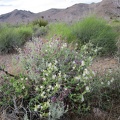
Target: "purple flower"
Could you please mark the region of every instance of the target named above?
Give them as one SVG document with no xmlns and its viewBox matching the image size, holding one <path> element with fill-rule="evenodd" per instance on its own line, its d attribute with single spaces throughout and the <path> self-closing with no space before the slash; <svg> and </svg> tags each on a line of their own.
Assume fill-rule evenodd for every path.
<svg viewBox="0 0 120 120">
<path fill-rule="evenodd" d="M 52 102 L 57 102 L 57 99 L 54 95 L 51 99 Z"/>
<path fill-rule="evenodd" d="M 76 65 L 77 64 L 80 64 L 80 66 L 82 61 L 80 60 L 75 60 Z"/>
</svg>

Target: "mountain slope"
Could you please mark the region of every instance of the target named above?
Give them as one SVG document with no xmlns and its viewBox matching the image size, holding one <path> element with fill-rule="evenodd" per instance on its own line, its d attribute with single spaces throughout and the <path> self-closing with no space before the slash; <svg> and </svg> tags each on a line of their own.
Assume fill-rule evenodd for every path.
<svg viewBox="0 0 120 120">
<path fill-rule="evenodd" d="M 95 14 L 109 20 L 110 19 L 115 18 L 120 19 L 120 0 L 102 0 L 102 2 L 89 4 L 82 4 L 84 3 L 76 4 L 74 5 L 65 9 L 49 9 L 49 10 L 37 13 L 33 13 L 29 11 L 21 10 L 15 10 L 6 14 L 0 15 L 0 22 L 10 23 L 12 24 L 23 23 L 27 23 L 36 19 L 43 18 L 49 21 L 49 22 L 62 21 L 68 22 L 77 21 L 89 15 L 94 14 Z"/>
</svg>

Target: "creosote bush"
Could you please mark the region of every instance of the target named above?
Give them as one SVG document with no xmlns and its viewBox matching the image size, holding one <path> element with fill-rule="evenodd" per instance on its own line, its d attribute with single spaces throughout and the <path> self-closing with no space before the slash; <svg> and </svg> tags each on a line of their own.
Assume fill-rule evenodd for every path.
<svg viewBox="0 0 120 120">
<path fill-rule="evenodd" d="M 78 22 L 73 25 L 73 29 L 71 34 L 75 35 L 77 40 L 77 43 L 81 45 L 81 43 L 84 44 L 88 43 L 89 41 L 95 45 L 93 46 L 97 46 L 102 48 L 100 52 L 102 53 L 100 54 L 111 55 L 109 54 L 114 54 L 116 51 L 117 50 L 116 43 L 117 34 L 116 33 L 112 28 L 112 27 L 108 25 L 106 21 L 100 18 L 94 17 L 88 17 L 83 20 Z"/>
<path fill-rule="evenodd" d="M 9 53 L 14 52 L 16 47 L 20 47 L 28 40 L 32 37 L 32 28 L 28 26 L 24 26 L 16 27 L 4 25 L 4 26 L 1 27 L 0 32 L 1 32 L 0 37 L 0 53 Z"/>
<path fill-rule="evenodd" d="M 19 63 L 22 68 L 23 65 L 25 72 L 24 70 L 24 74 L 27 78 L 27 79 L 23 77 L 23 78 L 16 80 L 14 79 L 10 80 L 9 87 L 9 89 L 13 91 L 13 94 L 6 94 L 6 99 L 8 96 L 9 100 L 7 103 L 11 102 L 12 104 L 12 99 L 13 95 L 18 97 L 17 98 L 18 100 L 22 98 L 25 101 L 27 101 L 27 105 L 31 112 L 36 112 L 39 116 L 41 118 L 48 118 L 51 120 L 56 120 L 56 119 L 61 117 L 62 116 L 67 112 L 72 113 L 73 111 L 78 114 L 80 114 L 89 110 L 89 106 L 87 103 L 87 101 L 84 96 L 91 91 L 91 87 L 92 77 L 94 76 L 94 72 L 91 71 L 88 67 L 91 63 L 95 54 L 96 54 L 96 50 L 94 50 L 92 44 L 87 44 L 81 47 L 81 50 L 76 50 L 77 46 L 73 48 L 66 43 L 61 41 L 60 39 L 50 41 L 43 44 L 41 40 L 37 39 L 34 42 L 23 51 L 18 51 L 20 52 L 19 57 L 17 60 L 17 62 L 19 58 Z M 19 96 L 16 93 L 20 92 Z M 21 80 L 25 81 L 26 82 L 21 82 Z M 23 102 L 23 105 L 25 108 L 26 104 L 25 106 Z"/>
<path fill-rule="evenodd" d="M 48 21 L 43 19 L 38 19 L 32 22 L 34 23 L 31 24 L 35 25 L 38 25 L 39 27 L 44 26 L 45 27 L 48 23 Z"/>
</svg>

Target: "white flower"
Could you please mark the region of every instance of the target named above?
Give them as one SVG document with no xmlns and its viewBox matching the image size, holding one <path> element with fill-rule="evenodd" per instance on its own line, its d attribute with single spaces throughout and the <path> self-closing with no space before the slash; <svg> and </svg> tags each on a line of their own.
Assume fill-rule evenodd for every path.
<svg viewBox="0 0 120 120">
<path fill-rule="evenodd" d="M 25 89 L 25 86 L 22 86 L 22 89 Z"/>
<path fill-rule="evenodd" d="M 95 77 L 95 72 L 93 71 L 92 72 L 92 73 Z"/>
<path fill-rule="evenodd" d="M 35 106 L 34 111 L 37 111 L 37 107 L 36 108 Z"/>
<path fill-rule="evenodd" d="M 47 76 L 48 76 L 48 73 L 44 74 Z M 44 77 L 43 80 L 46 80 Z"/>
<path fill-rule="evenodd" d="M 35 105 L 34 110 L 35 111 L 39 110 L 37 109 L 40 108 L 40 105 Z"/>
<path fill-rule="evenodd" d="M 85 101 L 84 100 L 84 96 L 82 94 L 81 102 Z"/>
<path fill-rule="evenodd" d="M 89 74 L 89 72 L 86 68 L 83 73 L 83 77 L 84 76 Z"/>
<path fill-rule="evenodd" d="M 101 82 L 102 85 L 105 83 Z"/>
<path fill-rule="evenodd" d="M 55 87 L 60 88 L 60 85 L 58 84 L 55 85 L 57 86 Z"/>
<path fill-rule="evenodd" d="M 49 90 L 51 89 L 47 89 L 47 92 L 51 91 Z"/>
<path fill-rule="evenodd" d="M 52 47 L 51 43 L 50 45 L 49 43 L 49 47 Z"/>
<path fill-rule="evenodd" d="M 61 76 L 61 71 L 59 71 L 58 75 Z"/>
<path fill-rule="evenodd" d="M 55 60 L 55 64 L 59 63 L 57 62 L 59 61 Z"/>
<path fill-rule="evenodd" d="M 86 90 L 89 91 L 89 87 L 87 86 L 86 85 Z"/>
<path fill-rule="evenodd" d="M 54 90 L 54 87 L 50 88 L 53 90 Z"/>
<path fill-rule="evenodd" d="M 65 48 L 63 47 L 67 47 L 67 43 L 64 43 L 62 47 Z"/>
<path fill-rule="evenodd" d="M 75 78 L 76 80 L 80 80 L 80 76 L 76 76 Z"/>
<path fill-rule="evenodd" d="M 62 49 L 65 47 L 61 46 L 61 50 Z"/>
<path fill-rule="evenodd" d="M 39 90 L 38 86 L 34 89 L 37 91 Z"/>
<path fill-rule="evenodd" d="M 81 63 L 81 66 L 85 66 L 85 62 L 83 60 Z"/>
<path fill-rule="evenodd" d="M 53 86 L 49 85 L 48 88 L 51 89 L 52 87 Z"/>
<path fill-rule="evenodd" d="M 74 44 L 77 46 L 78 46 L 78 43 Z"/>
<path fill-rule="evenodd" d="M 66 88 L 64 88 L 64 90 L 69 90 Z"/>
<path fill-rule="evenodd" d="M 41 90 L 43 87 L 44 86 L 40 86 Z"/>
<path fill-rule="evenodd" d="M 111 83 L 114 81 L 114 78 L 112 76 Z"/>
<path fill-rule="evenodd" d="M 74 71 L 75 67 L 76 66 L 72 67 Z"/>
<path fill-rule="evenodd" d="M 47 80 L 45 79 L 47 78 L 43 78 L 43 81 Z M 46 74 L 46 76 L 47 76 L 47 75 Z"/>
<path fill-rule="evenodd" d="M 25 78 L 25 80 L 28 80 L 28 78 Z"/>
<path fill-rule="evenodd" d="M 24 79 L 25 78 L 21 78 L 22 82 Z"/>
<path fill-rule="evenodd" d="M 112 73 L 112 70 L 110 68 L 108 72 L 111 73 Z"/>
<path fill-rule="evenodd" d="M 52 75 L 52 76 L 53 81 L 56 77 L 56 75 Z"/>
<path fill-rule="evenodd" d="M 67 76 L 66 74 L 63 75 L 65 79 Z"/>
<path fill-rule="evenodd" d="M 85 79 L 88 80 L 89 79 L 86 75 Z"/>
<path fill-rule="evenodd" d="M 57 71 L 59 69 L 55 66 L 54 65 L 54 70 Z"/>
<path fill-rule="evenodd" d="M 110 85 L 110 81 L 108 81 L 108 85 Z"/>
<path fill-rule="evenodd" d="M 49 116 L 51 116 L 51 112 L 49 112 Z"/>
<path fill-rule="evenodd" d="M 44 98 L 48 97 L 44 95 L 43 98 Z"/>
<path fill-rule="evenodd" d="M 47 106 L 50 106 L 50 103 L 48 102 L 46 102 Z"/>
<path fill-rule="evenodd" d="M 50 63 L 49 62 L 48 67 L 51 67 L 52 65 L 52 63 Z"/>
<path fill-rule="evenodd" d="M 40 114 L 41 119 L 42 118 L 42 114 Z"/>
<path fill-rule="evenodd" d="M 73 64 L 75 64 L 75 61 L 73 61 Z"/>
<path fill-rule="evenodd" d="M 45 93 L 46 92 L 42 92 L 41 97 L 44 97 Z"/>
</svg>

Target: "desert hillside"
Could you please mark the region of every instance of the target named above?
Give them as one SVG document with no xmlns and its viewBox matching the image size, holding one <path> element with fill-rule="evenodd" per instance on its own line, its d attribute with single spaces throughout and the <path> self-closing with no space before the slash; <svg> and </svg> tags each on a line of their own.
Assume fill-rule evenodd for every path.
<svg viewBox="0 0 120 120">
<path fill-rule="evenodd" d="M 27 22 L 32 21 L 39 18 L 43 18 L 49 21 L 50 22 L 61 21 L 68 22 L 77 21 L 85 17 L 86 16 L 93 14 L 95 14 L 104 18 L 108 20 L 114 18 L 120 19 L 120 1 L 118 0 L 101 0 L 103 1 L 98 3 L 84 4 L 82 3 L 76 4 L 65 9 L 49 9 L 49 10 L 37 13 L 33 13 L 29 11 L 21 10 L 17 10 L 17 9 L 13 11 L 6 14 L 1 15 L 0 18 L 0 22 L 10 23 L 14 24 L 21 23 L 29 23 Z"/>
</svg>

